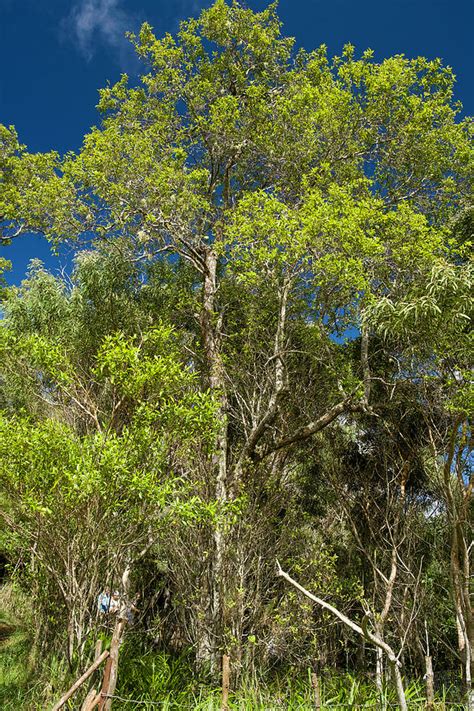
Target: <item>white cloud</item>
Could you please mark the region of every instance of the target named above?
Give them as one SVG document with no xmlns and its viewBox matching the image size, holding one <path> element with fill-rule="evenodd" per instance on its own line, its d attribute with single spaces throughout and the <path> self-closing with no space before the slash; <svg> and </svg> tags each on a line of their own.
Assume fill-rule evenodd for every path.
<svg viewBox="0 0 474 711">
<path fill-rule="evenodd" d="M 82 0 L 74 6 L 70 13 L 61 24 L 62 33 L 70 40 L 76 43 L 79 49 L 87 59 L 91 59 L 93 55 L 98 42 L 104 43 L 110 47 L 121 52 L 126 42 L 124 35 L 126 31 L 130 29 L 133 22 L 129 16 L 120 6 L 120 0 Z"/>
</svg>

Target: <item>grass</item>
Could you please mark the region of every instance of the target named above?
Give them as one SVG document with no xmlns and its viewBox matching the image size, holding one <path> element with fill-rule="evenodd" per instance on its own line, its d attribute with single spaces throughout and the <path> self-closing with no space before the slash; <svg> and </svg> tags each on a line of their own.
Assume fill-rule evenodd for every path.
<svg viewBox="0 0 474 711">
<path fill-rule="evenodd" d="M 30 655 L 31 645 L 28 634 L 22 629 L 16 627 L 8 616 L 0 614 L 0 708 L 4 711 L 16 711 L 27 707 L 29 699 L 33 698 L 38 690 L 35 686 L 30 663 Z"/>
<path fill-rule="evenodd" d="M 191 659 L 186 655 L 176 658 L 161 653 L 142 652 L 134 645 L 123 645 L 117 695 L 142 702 L 141 708 L 151 711 L 157 708 L 153 703 L 160 703 L 160 708 L 166 711 L 182 709 L 192 711 L 221 711 L 221 690 L 211 686 L 208 679 L 197 679 L 191 668 Z M 284 673 L 271 679 L 256 677 L 244 680 L 238 692 L 230 693 L 229 706 L 231 711 L 314 711 L 314 700 L 309 670 L 307 674 L 293 675 Z M 336 674 L 323 676 L 321 683 L 322 709 L 326 711 L 338 709 L 382 709 L 384 702 L 389 708 L 396 708 L 396 697 L 393 689 L 387 689 L 382 700 L 372 681 L 354 675 Z M 415 681 L 406 685 L 406 696 L 409 707 L 414 711 L 426 709 L 423 681 Z M 445 709 L 446 691 L 438 696 L 436 709 Z M 125 710 L 133 705 L 119 702 L 116 708 Z M 463 709 L 463 704 L 456 706 L 450 704 L 449 709 L 455 711 Z M 452 689 L 453 694 L 459 698 L 459 690 Z"/>
<path fill-rule="evenodd" d="M 171 711 L 221 711 L 221 692 L 204 677 L 200 679 L 193 673 L 190 656 L 173 657 L 166 654 L 140 650 L 138 645 L 126 642 L 121 651 L 117 695 L 130 701 L 114 701 L 114 711 L 129 711 L 133 709 Z M 30 658 L 31 644 L 27 629 L 18 626 L 8 637 L 0 641 L 0 710 L 5 711 L 33 711 L 50 709 L 53 702 L 65 689 L 70 680 L 65 677 L 64 664 L 53 658 L 41 672 L 33 671 Z M 230 694 L 229 709 L 233 711 L 314 711 L 314 702 L 309 673 L 297 676 L 288 673 L 274 676 L 271 680 L 257 677 L 245 679 L 238 692 Z M 351 674 L 337 674 L 323 677 L 321 683 L 322 711 L 350 709 L 381 709 L 384 702 L 390 704 L 389 708 L 396 708 L 393 690 L 387 690 L 384 699 L 380 698 L 372 682 Z M 412 682 L 406 689 L 409 708 L 415 711 L 425 709 L 424 688 L 422 682 Z M 78 695 L 66 709 L 79 709 L 81 697 Z M 436 708 L 440 710 L 444 708 L 445 695 L 439 697 Z M 0 628 L 11 623 L 11 619 L 0 616 Z M 463 706 L 449 705 L 449 711 L 461 710 Z M 131 702 L 140 701 L 139 707 Z"/>
</svg>

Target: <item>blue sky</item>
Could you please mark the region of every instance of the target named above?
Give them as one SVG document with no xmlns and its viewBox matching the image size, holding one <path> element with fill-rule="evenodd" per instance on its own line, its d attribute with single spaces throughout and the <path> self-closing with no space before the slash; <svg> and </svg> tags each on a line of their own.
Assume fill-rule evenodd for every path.
<svg viewBox="0 0 474 711">
<path fill-rule="evenodd" d="M 122 71 L 136 76 L 140 69 L 124 36 L 125 30 L 136 30 L 144 19 L 150 22 L 158 35 L 176 30 L 179 20 L 194 14 L 213 3 L 193 0 L 0 0 L 0 123 L 15 125 L 22 141 L 33 151 L 45 151 L 53 148 L 62 152 L 79 148 L 84 134 L 96 121 L 97 89 L 117 79 Z M 474 115 L 474 42 L 472 32 L 474 21 L 474 0 L 329 0 L 279 0 L 279 14 L 284 24 L 284 33 L 296 37 L 298 45 L 310 50 L 325 42 L 331 54 L 338 54 L 345 43 L 350 41 L 360 52 L 370 46 L 378 59 L 398 53 L 414 56 L 440 57 L 453 68 L 457 77 L 457 97 L 464 105 L 464 113 Z M 50 257 L 47 244 L 36 236 L 25 236 L 1 251 L 0 255 L 12 260 L 14 268 L 8 281 L 18 283 L 31 257 L 42 257 L 50 266 L 58 263 Z M 268 5 L 260 0 L 248 0 L 247 5 L 256 11 Z"/>
</svg>

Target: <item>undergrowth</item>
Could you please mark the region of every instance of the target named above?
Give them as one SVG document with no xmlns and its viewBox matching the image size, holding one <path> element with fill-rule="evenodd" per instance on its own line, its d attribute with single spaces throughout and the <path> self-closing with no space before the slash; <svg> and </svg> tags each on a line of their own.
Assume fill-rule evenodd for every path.
<svg viewBox="0 0 474 711">
<path fill-rule="evenodd" d="M 126 640 L 121 650 L 118 683 L 116 695 L 128 701 L 114 700 L 113 710 L 141 709 L 145 711 L 221 711 L 221 690 L 211 684 L 208 677 L 197 678 L 192 669 L 192 659 L 189 653 L 176 657 L 162 653 L 142 650 L 137 644 Z M 11 634 L 0 642 L 0 708 L 4 711 L 37 711 L 50 708 L 73 680 L 68 674 L 63 663 L 54 657 L 41 664 L 31 658 L 31 639 L 27 627 L 15 625 Z M 230 693 L 229 711 L 311 711 L 315 709 L 309 669 L 307 674 L 281 673 L 265 678 L 257 676 L 243 680 L 238 692 Z M 381 709 L 386 703 L 389 709 L 396 709 L 396 699 L 392 689 L 387 689 L 383 698 L 379 696 L 372 681 L 349 674 L 327 674 L 321 677 L 322 710 L 339 709 Z M 409 707 L 415 711 L 426 708 L 423 683 L 417 681 L 406 684 L 406 694 Z M 445 702 L 455 698 L 453 689 L 445 689 L 438 697 L 436 708 L 457 711 L 463 708 L 462 704 L 445 706 Z M 86 688 L 64 708 L 79 710 Z M 0 614 L 0 625 L 14 625 L 10 616 Z M 96 689 L 101 677 L 97 674 L 93 681 Z"/>
</svg>

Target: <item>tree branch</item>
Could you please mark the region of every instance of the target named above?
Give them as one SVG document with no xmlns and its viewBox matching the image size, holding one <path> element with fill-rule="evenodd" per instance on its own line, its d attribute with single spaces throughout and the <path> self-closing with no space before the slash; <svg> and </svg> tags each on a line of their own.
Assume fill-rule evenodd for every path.
<svg viewBox="0 0 474 711">
<path fill-rule="evenodd" d="M 292 434 L 281 439 L 272 445 L 270 445 L 258 456 L 253 460 L 259 462 L 271 454 L 281 449 L 289 446 L 297 442 L 302 441 L 321 431 L 344 412 L 349 411 L 355 411 L 362 408 L 362 405 L 351 405 L 352 395 L 335 405 L 317 419 L 299 428 Z"/>
</svg>

